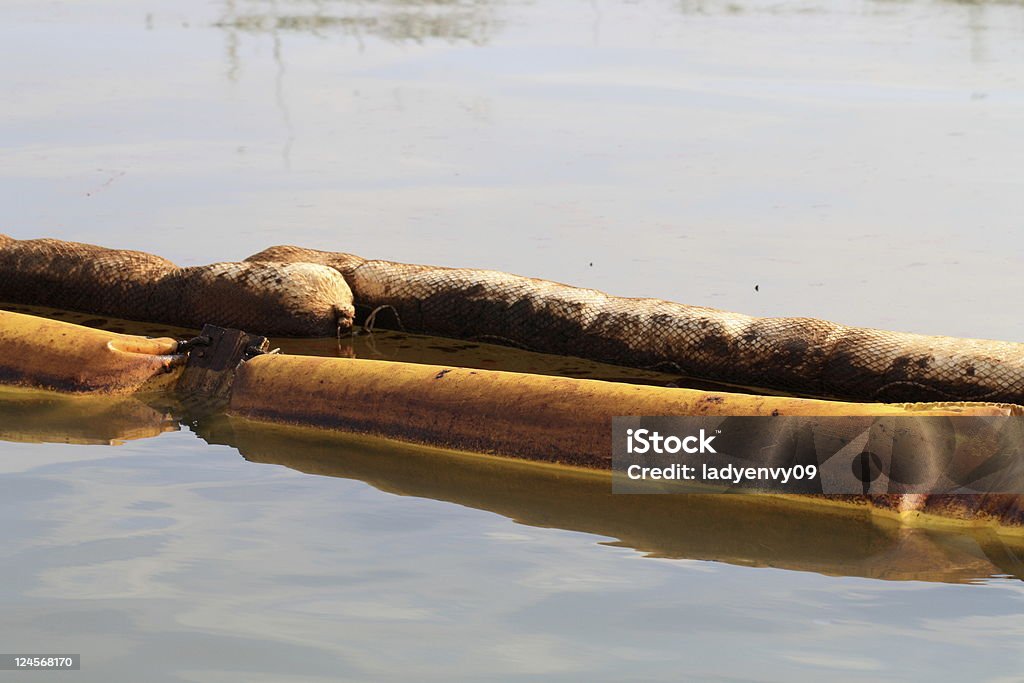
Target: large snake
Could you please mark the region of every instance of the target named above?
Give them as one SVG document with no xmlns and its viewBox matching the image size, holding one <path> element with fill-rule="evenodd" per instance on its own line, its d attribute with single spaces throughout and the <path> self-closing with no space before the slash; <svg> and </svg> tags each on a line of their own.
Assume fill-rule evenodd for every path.
<svg viewBox="0 0 1024 683">
<path fill-rule="evenodd" d="M 53 307 L 196 328 L 208 323 L 256 332 L 269 332 L 285 336 L 328 336 L 351 326 L 353 311 L 351 293 L 343 277 L 329 267 L 313 263 L 224 263 L 180 268 L 164 258 L 137 251 L 109 249 L 93 245 L 49 239 L 19 240 L 0 234 L 0 301 Z"/>
<path fill-rule="evenodd" d="M 1024 404 L 1024 344 L 912 334 L 846 326 L 811 318 L 761 318 L 660 300 L 613 297 L 599 291 L 487 270 L 446 268 L 364 259 L 354 255 L 283 246 L 268 248 L 243 262 L 181 268 L 155 255 L 48 239 L 18 241 L 0 234 L 0 301 L 55 307 L 198 328 L 206 322 L 268 335 L 327 336 L 351 325 L 354 305 L 378 325 L 458 339 L 490 341 L 534 350 L 635 367 L 672 369 L 689 377 L 813 396 L 872 401 L 988 401 Z"/>
<path fill-rule="evenodd" d="M 762 318 L 660 300 L 613 297 L 599 291 L 487 270 L 446 268 L 363 259 L 350 254 L 319 251 L 290 246 L 276 246 L 249 257 L 248 261 L 321 263 L 337 269 L 351 287 L 357 308 L 365 314 L 376 312 L 376 324 L 440 336 L 498 342 L 549 353 L 571 355 L 626 366 L 672 368 L 690 377 L 814 396 L 873 401 L 992 401 L 1024 404 L 1024 344 L 926 335 L 852 327 L 818 319 L 789 317 Z"/>
</svg>

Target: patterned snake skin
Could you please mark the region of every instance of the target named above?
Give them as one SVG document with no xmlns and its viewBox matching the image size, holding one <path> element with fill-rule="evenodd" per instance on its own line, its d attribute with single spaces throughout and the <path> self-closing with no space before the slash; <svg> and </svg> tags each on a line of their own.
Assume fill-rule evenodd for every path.
<svg viewBox="0 0 1024 683">
<path fill-rule="evenodd" d="M 446 337 L 497 342 L 543 352 L 570 355 L 632 367 L 673 369 L 691 377 L 815 396 L 868 401 L 988 401 L 1024 404 L 1024 344 L 920 335 L 852 327 L 810 318 L 760 318 L 660 300 L 613 297 L 601 292 L 487 270 L 445 268 L 367 260 L 351 255 L 278 245 L 250 257 L 247 261 L 304 262 L 329 265 L 344 275 L 362 315 L 376 311 L 374 324 Z"/>
<path fill-rule="evenodd" d="M 180 268 L 168 260 L 138 251 L 116 250 L 85 244 L 48 239 L 18 241 L 0 234 L 0 301 L 61 308 L 124 318 L 199 328 L 206 323 L 258 333 L 291 336 L 330 336 L 350 327 L 354 312 L 351 293 L 343 278 L 333 269 L 314 263 L 219 263 L 203 266 Z"/>
</svg>

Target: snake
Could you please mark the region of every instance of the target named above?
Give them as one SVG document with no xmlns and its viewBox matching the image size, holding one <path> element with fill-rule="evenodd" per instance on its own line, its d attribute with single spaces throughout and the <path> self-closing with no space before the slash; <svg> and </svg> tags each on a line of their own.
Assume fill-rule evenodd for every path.
<svg viewBox="0 0 1024 683">
<path fill-rule="evenodd" d="M 685 377 L 798 395 L 854 401 L 895 402 L 977 401 L 1024 404 L 1024 343 L 927 335 L 850 326 L 808 317 L 760 317 L 658 299 L 618 297 L 596 290 L 491 270 L 409 264 L 286 245 L 270 247 L 241 261 L 186 267 L 147 253 L 51 239 L 19 240 L 0 234 L 0 301 L 66 309 L 196 328 L 208 323 L 271 336 L 329 336 L 351 328 L 353 323 L 476 342 L 487 342 L 624 366 L 675 372 Z"/>
<path fill-rule="evenodd" d="M 358 315 L 378 326 L 450 338 L 494 342 L 546 353 L 574 356 L 617 365 L 674 371 L 687 377 L 808 396 L 858 401 L 901 402 L 928 401 L 985 401 L 1024 404 L 1024 343 L 927 335 L 850 326 L 809 317 L 756 317 L 717 309 L 650 298 L 626 298 L 555 282 L 489 270 L 430 266 L 367 259 L 351 254 L 284 245 L 271 247 L 245 259 L 250 262 L 314 263 L 329 266 L 342 275 L 351 289 Z"/>
<path fill-rule="evenodd" d="M 206 323 L 250 331 L 265 331 L 282 336 L 330 336 L 351 327 L 354 313 L 351 291 L 338 271 L 322 264 L 295 262 L 222 262 L 199 266 L 179 267 L 167 259 L 139 251 L 110 249 L 95 245 L 51 239 L 19 240 L 0 234 L 0 302 L 45 306 L 199 329 Z"/>
</svg>

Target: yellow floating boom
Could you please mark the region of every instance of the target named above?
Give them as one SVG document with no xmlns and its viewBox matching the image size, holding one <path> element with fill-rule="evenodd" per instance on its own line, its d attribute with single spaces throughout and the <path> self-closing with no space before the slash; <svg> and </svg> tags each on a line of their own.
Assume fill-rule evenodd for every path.
<svg viewBox="0 0 1024 683">
<path fill-rule="evenodd" d="M 187 355 L 177 352 L 178 342 L 169 338 L 150 339 L 133 335 L 120 334 L 12 312 L 0 311 L 0 384 L 58 391 L 68 393 L 122 394 L 170 388 L 175 384 L 187 360 Z"/>
<path fill-rule="evenodd" d="M 896 404 L 853 403 L 624 384 L 603 381 L 357 359 L 272 355 L 258 357 L 242 365 L 237 372 L 229 409 L 233 414 L 259 420 L 363 433 L 446 448 L 605 469 L 611 464 L 611 418 L 615 416 L 780 416 L 1005 415 L 1020 414 L 1021 408 L 1004 404 L 958 403 Z"/>
</svg>

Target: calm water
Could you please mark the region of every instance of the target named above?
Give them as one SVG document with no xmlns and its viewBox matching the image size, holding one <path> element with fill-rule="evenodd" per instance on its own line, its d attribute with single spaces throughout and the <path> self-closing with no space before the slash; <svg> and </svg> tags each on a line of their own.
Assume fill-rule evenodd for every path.
<svg viewBox="0 0 1024 683">
<path fill-rule="evenodd" d="M 1020 340 L 1024 131 L 1024 3 L 926 0 L 473 2 L 301 0 L 200 2 L 0 1 L 0 230 L 22 238 L 48 235 L 153 251 L 185 265 L 240 257 L 282 241 L 412 262 L 491 267 L 634 295 L 650 295 L 764 315 L 807 315 L 904 330 Z M 986 534 L 910 532 L 865 521 L 687 499 L 611 497 L 604 482 L 453 458 L 386 444 L 278 433 L 134 401 L 107 407 L 4 399 L 0 401 L 0 651 L 82 652 L 81 681 L 729 680 L 786 681 L 1024 680 L 1022 548 Z"/>
<path fill-rule="evenodd" d="M 1024 546 L 988 535 L 908 531 L 846 515 L 804 515 L 725 497 L 611 496 L 607 481 L 360 439 L 338 439 L 220 419 L 189 417 L 190 429 L 119 444 L 0 444 L 0 500 L 6 535 L 0 557 L 0 640 L 9 651 L 81 651 L 84 670 L 66 676 L 88 681 L 438 680 L 703 680 L 814 681 L 826 676 L 846 680 L 1018 680 L 1023 666 Z M 148 424 L 153 435 L 172 428 L 167 408 L 131 401 L 89 413 L 88 427 L 73 432 L 73 441 L 101 441 Z M 66 439 L 60 403 L 35 406 L 36 420 L 24 420 L 5 402 L 0 433 L 5 439 Z"/>
</svg>

